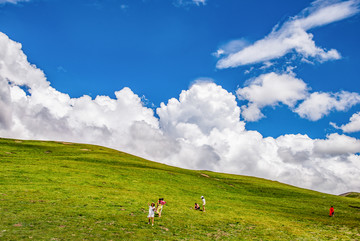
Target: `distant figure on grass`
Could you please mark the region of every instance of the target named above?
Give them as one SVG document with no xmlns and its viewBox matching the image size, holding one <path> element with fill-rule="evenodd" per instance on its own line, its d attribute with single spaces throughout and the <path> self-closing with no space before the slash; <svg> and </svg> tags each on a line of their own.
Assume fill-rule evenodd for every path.
<svg viewBox="0 0 360 241">
<path fill-rule="evenodd" d="M 329 217 L 333 217 L 334 215 L 334 209 L 332 205 L 329 211 Z"/>
<path fill-rule="evenodd" d="M 148 220 L 148 224 L 150 224 L 150 219 L 152 222 L 152 226 L 154 225 L 154 221 L 155 209 L 155 203 L 151 203 L 151 205 L 149 205 L 149 209 Z"/>
<path fill-rule="evenodd" d="M 201 196 L 201 197 L 203 204 L 203 210 L 201 211 L 205 212 L 205 206 L 206 202 L 204 196 Z"/>
<path fill-rule="evenodd" d="M 200 210 L 200 205 L 196 203 L 195 204 L 194 209 L 196 210 Z"/>
<path fill-rule="evenodd" d="M 162 209 L 163 209 L 163 205 L 167 204 L 166 203 L 164 200 L 164 198 L 159 198 L 158 202 L 157 203 L 156 213 L 158 214 L 159 218 L 161 217 Z"/>
</svg>

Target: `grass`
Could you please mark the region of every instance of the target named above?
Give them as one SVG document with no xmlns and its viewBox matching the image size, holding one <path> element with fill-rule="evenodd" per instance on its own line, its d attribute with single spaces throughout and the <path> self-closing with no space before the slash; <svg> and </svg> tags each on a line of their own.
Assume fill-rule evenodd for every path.
<svg viewBox="0 0 360 241">
<path fill-rule="evenodd" d="M 360 234 L 360 199 L 330 195 L 298 188 L 272 181 L 257 178 L 204 171 L 196 171 L 177 168 L 149 161 L 121 152 L 98 146 L 57 142 L 27 141 L 0 139 L 0 240 L 185 240 L 360 240 Z M 155 217 L 155 223 L 153 227 L 147 224 L 148 203 L 154 202 L 162 196 L 167 201 L 161 218 Z M 205 195 L 207 203 L 206 213 L 191 209 L 195 202 L 201 203 L 200 195 Z M 332 204 L 335 208 L 335 217 L 328 217 L 328 210 Z"/>
<path fill-rule="evenodd" d="M 360 193 L 354 192 L 350 192 L 346 193 L 340 195 L 342 196 L 354 198 L 360 198 Z"/>
</svg>

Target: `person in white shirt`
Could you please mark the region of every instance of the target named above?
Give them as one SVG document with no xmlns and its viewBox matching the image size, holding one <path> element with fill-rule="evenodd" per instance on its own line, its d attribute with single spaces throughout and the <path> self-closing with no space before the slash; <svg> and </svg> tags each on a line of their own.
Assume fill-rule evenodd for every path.
<svg viewBox="0 0 360 241">
<path fill-rule="evenodd" d="M 155 203 L 151 203 L 151 207 L 149 204 L 149 211 L 148 218 L 148 222 L 150 225 L 150 220 L 152 220 L 152 226 L 154 225 L 154 221 L 155 209 Z"/>
<path fill-rule="evenodd" d="M 204 196 L 201 196 L 201 197 L 203 204 L 203 212 L 205 212 L 205 206 L 206 202 Z"/>
</svg>

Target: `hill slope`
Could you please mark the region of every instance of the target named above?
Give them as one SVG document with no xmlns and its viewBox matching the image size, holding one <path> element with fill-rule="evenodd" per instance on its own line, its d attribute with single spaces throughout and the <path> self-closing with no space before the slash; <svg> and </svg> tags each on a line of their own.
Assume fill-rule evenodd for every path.
<svg viewBox="0 0 360 241">
<path fill-rule="evenodd" d="M 353 198 L 360 198 L 360 193 L 354 192 L 350 192 L 342 194 L 340 196 L 348 197 Z"/>
<path fill-rule="evenodd" d="M 7 240 L 35 239 L 58 240 L 70 239 L 75 240 L 121 239 L 138 240 L 200 240 L 204 239 L 255 240 L 284 240 L 359 239 L 360 208 L 360 200 L 356 199 L 324 194 L 258 178 L 216 173 L 205 171 L 186 170 L 148 161 L 125 153 L 97 146 L 57 142 L 23 141 L 0 139 L 0 239 Z M 163 196 L 167 202 L 161 218 L 155 218 L 155 227 L 147 224 L 148 203 L 154 201 Z M 200 195 L 205 195 L 207 202 L 207 212 L 191 210 L 195 202 L 201 203 Z M 328 210 L 331 204 L 335 207 L 335 217 L 329 219 Z"/>
</svg>

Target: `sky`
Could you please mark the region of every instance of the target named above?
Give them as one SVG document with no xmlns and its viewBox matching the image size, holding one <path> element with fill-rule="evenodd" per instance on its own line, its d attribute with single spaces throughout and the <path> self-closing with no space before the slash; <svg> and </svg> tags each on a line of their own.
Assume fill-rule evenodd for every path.
<svg viewBox="0 0 360 241">
<path fill-rule="evenodd" d="M 67 141 L 102 145 L 170 165 L 197 170 L 206 170 L 260 177 L 326 193 L 339 194 L 351 191 L 360 192 L 360 57 L 360 0 L 300 0 L 296 1 L 278 0 L 130 0 L 0 0 L 0 137 L 26 139 Z"/>
</svg>

